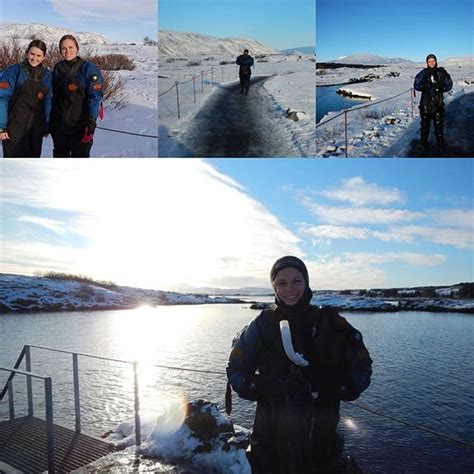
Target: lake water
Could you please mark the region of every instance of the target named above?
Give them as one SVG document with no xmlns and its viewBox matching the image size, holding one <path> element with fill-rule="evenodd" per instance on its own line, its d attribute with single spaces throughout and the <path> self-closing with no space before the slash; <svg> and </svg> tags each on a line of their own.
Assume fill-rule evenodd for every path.
<svg viewBox="0 0 474 474">
<path fill-rule="evenodd" d="M 471 315 L 416 312 L 364 314 L 343 312 L 344 316 L 356 327 L 361 330 L 374 362 L 372 384 L 356 403 L 454 437 L 474 443 L 474 391 L 472 387 L 474 334 L 474 319 Z M 13 366 L 24 344 L 35 344 L 110 357 L 185 368 L 193 368 L 224 372 L 233 336 L 252 318 L 259 313 L 243 305 L 173 306 L 119 311 L 0 315 L 0 366 Z M 421 472 L 472 473 L 474 466 L 474 448 L 451 442 L 366 412 L 357 407 L 343 403 L 340 426 L 346 437 L 346 450 L 355 456 L 362 468 L 368 472 Z M 114 428 L 119 423 L 133 416 L 133 380 L 131 366 L 79 357 L 83 431 L 97 435 Z M 160 411 L 174 398 L 206 398 L 223 407 L 226 382 L 225 376 L 159 369 L 144 365 L 140 372 L 142 413 L 144 417 Z M 71 356 L 32 349 L 32 371 L 53 376 L 55 422 L 74 428 Z M 251 428 L 254 411 L 254 403 L 239 400 L 234 392 L 233 422 Z M 24 378 L 15 377 L 17 416 L 24 414 Z M 42 417 L 44 408 L 42 385 L 34 381 L 35 412 Z M 8 417 L 8 401 L 0 401 L 0 420 Z M 0 387 L 5 383 L 6 375 L 0 371 Z"/>
<path fill-rule="evenodd" d="M 342 111 L 360 104 L 368 102 L 367 100 L 357 99 L 352 99 L 336 93 L 336 91 L 343 86 L 339 85 L 337 86 L 330 86 L 326 87 L 320 86 L 316 87 L 316 123 L 319 123 L 324 116 L 329 112 L 334 111 Z"/>
</svg>

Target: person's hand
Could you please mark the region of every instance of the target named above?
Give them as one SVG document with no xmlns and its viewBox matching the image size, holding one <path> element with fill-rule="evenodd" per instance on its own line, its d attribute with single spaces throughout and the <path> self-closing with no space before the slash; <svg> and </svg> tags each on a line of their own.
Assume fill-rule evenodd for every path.
<svg viewBox="0 0 474 474">
<path fill-rule="evenodd" d="M 8 131 L 4 131 L 6 132 L 0 132 L 0 140 L 6 140 L 10 139 Z"/>
<path fill-rule="evenodd" d="M 96 120 L 92 118 L 89 118 L 86 124 L 85 133 L 88 135 L 93 135 L 95 131 L 96 127 Z"/>
</svg>

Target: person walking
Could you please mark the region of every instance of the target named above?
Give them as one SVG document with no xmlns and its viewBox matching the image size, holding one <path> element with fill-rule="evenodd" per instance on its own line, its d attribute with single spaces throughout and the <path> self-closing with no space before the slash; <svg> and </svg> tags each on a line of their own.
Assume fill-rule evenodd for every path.
<svg viewBox="0 0 474 474">
<path fill-rule="evenodd" d="M 249 50 L 245 49 L 242 55 L 239 55 L 236 60 L 236 62 L 239 66 L 239 76 L 241 88 L 240 94 L 245 93 L 247 96 L 249 90 L 251 74 L 251 67 L 254 66 L 254 60 L 249 54 Z"/>
<path fill-rule="evenodd" d="M 28 44 L 25 60 L 20 63 L 9 66 L 0 74 L 0 138 L 2 142 L 3 154 L 4 158 L 13 157 L 41 157 L 43 138 L 47 133 L 51 107 L 51 96 L 52 76 L 51 71 L 42 65 L 46 55 L 46 44 L 40 40 L 33 40 Z"/>
<path fill-rule="evenodd" d="M 342 472 L 349 468 L 359 473 L 355 460 L 342 456 L 344 441 L 338 429 L 340 400 L 355 400 L 369 386 L 372 372 L 372 362 L 360 332 L 349 324 L 335 309 L 311 306 L 313 294 L 310 288 L 308 271 L 303 261 L 295 256 L 285 256 L 275 262 L 269 274 L 275 297 L 275 306 L 263 311 L 239 332 L 234 340 L 227 367 L 228 380 L 233 389 L 244 399 L 257 401 L 257 405 L 250 445 L 249 459 L 253 474 L 300 474 Z"/>
<path fill-rule="evenodd" d="M 453 85 L 451 77 L 443 67 L 439 67 L 437 63 L 437 57 L 433 54 L 429 54 L 426 58 L 427 67 L 417 74 L 414 81 L 414 89 L 422 92 L 419 108 L 421 119 L 421 143 L 423 156 L 429 156 L 429 147 L 428 143 L 431 121 L 433 121 L 434 128 L 437 144 L 437 151 L 440 156 L 445 155 L 444 124 L 444 101 L 443 94 L 451 90 Z"/>
</svg>

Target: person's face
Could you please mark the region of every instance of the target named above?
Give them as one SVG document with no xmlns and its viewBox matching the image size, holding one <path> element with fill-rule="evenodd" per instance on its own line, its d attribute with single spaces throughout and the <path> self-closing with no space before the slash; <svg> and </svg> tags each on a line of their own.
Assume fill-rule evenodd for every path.
<svg viewBox="0 0 474 474">
<path fill-rule="evenodd" d="M 433 58 L 429 58 L 427 62 L 429 68 L 434 68 L 436 65 L 436 60 Z"/>
<path fill-rule="evenodd" d="M 303 274 L 295 268 L 291 267 L 287 267 L 278 272 L 273 283 L 276 296 L 288 306 L 296 305 L 304 293 L 306 286 Z"/>
<path fill-rule="evenodd" d="M 244 55 L 248 55 L 248 51 L 244 51 L 243 55 L 244 53 Z"/>
<path fill-rule="evenodd" d="M 61 44 L 60 50 L 62 55 L 66 60 L 70 61 L 76 58 L 77 57 L 78 49 L 73 41 L 69 39 L 65 39 Z"/>
<path fill-rule="evenodd" d="M 36 66 L 40 65 L 45 58 L 45 56 L 42 50 L 36 47 L 31 47 L 27 52 L 26 56 L 29 63 L 32 67 L 36 67 Z"/>
</svg>

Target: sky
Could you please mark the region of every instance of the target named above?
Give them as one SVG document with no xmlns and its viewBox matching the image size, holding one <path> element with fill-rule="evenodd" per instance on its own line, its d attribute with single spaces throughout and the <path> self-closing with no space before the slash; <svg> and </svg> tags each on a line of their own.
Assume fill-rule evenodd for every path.
<svg viewBox="0 0 474 474">
<path fill-rule="evenodd" d="M 315 0 L 165 0 L 159 0 L 159 29 L 186 32 L 199 33 L 220 38 L 248 38 L 257 40 L 265 45 L 278 50 L 315 45 Z"/>
<path fill-rule="evenodd" d="M 92 32 L 102 34 L 109 42 L 139 42 L 146 36 L 157 38 L 157 0 L 136 0 L 132 1 L 114 0 L 1 0 L 0 7 L 0 17 L 2 22 L 25 23 L 41 23 L 53 26 L 58 26 L 76 31 Z"/>
<path fill-rule="evenodd" d="M 312 289 L 380 288 L 454 284 L 474 280 L 473 234 L 474 220 L 474 161 L 467 159 L 435 160 L 384 159 L 344 160 L 246 160 L 218 159 L 212 160 L 137 160 L 0 160 L 0 272 L 31 275 L 37 272 L 56 271 L 78 274 L 143 288 L 184 291 L 201 287 L 269 287 L 268 275 L 274 260 L 286 254 L 298 255 L 308 264 Z"/>
<path fill-rule="evenodd" d="M 474 55 L 473 41 L 474 21 L 474 0 L 458 0 L 451 2 L 440 0 L 389 0 L 385 1 L 375 0 L 317 0 L 316 22 L 317 38 L 317 61 L 325 61 L 357 53 L 369 53 L 391 57 L 401 57 L 417 62 L 424 62 L 426 55 L 430 53 L 436 54 L 439 60 L 454 57 Z"/>
</svg>

